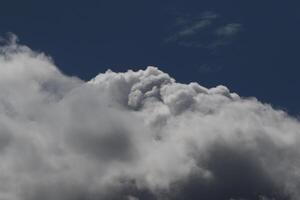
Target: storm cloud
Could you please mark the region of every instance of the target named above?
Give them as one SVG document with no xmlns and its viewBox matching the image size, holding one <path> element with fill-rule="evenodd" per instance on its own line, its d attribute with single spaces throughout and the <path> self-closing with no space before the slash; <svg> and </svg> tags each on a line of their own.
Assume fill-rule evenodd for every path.
<svg viewBox="0 0 300 200">
<path fill-rule="evenodd" d="M 94 200 L 98 199 L 157 200 L 189 200 L 193 199 L 214 200 L 296 200 L 300 190 L 300 122 L 283 111 L 274 109 L 271 105 L 262 103 L 254 98 L 244 98 L 232 92 L 225 86 L 206 88 L 196 83 L 182 84 L 154 66 L 139 71 L 115 72 L 109 70 L 98 75 L 90 81 L 85 81 L 62 74 L 49 56 L 32 50 L 26 46 L 17 44 L 15 38 L 1 47 L 0 66 L 0 198 L 4 200 Z"/>
</svg>

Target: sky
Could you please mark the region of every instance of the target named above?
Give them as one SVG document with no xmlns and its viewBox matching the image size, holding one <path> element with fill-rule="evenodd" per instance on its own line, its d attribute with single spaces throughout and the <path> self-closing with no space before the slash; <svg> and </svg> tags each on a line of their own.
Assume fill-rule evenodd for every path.
<svg viewBox="0 0 300 200">
<path fill-rule="evenodd" d="M 0 200 L 197 200 L 298 200 L 300 195 L 300 140 L 298 59 L 297 52 L 299 30 L 297 24 L 300 16 L 296 2 L 262 1 L 147 1 L 31 1 L 4 1 L 0 10 Z"/>
<path fill-rule="evenodd" d="M 294 115 L 298 115 L 300 111 L 298 87 L 300 83 L 298 76 L 300 63 L 298 53 L 300 29 L 298 25 L 300 21 L 299 1 L 274 1 L 269 0 L 263 1 L 212 0 L 206 1 L 200 0 L 182 1 L 178 0 L 166 1 L 145 1 L 141 0 L 119 1 L 105 1 L 99 0 L 75 1 L 15 1 L 3 1 L 0 11 L 0 33 L 3 38 L 8 31 L 17 34 L 22 44 L 27 44 L 35 50 L 44 52 L 53 57 L 54 61 L 63 72 L 69 75 L 74 75 L 87 80 L 108 69 L 119 71 L 144 68 L 149 65 L 158 67 L 182 82 L 196 81 L 205 86 L 210 87 L 222 84 L 243 96 L 254 96 L 260 100 L 269 103 Z"/>
</svg>

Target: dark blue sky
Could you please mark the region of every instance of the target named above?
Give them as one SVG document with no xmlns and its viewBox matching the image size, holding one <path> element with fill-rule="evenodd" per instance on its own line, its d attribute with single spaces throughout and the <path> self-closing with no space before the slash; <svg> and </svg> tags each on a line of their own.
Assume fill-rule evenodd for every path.
<svg viewBox="0 0 300 200">
<path fill-rule="evenodd" d="M 0 15 L 0 33 L 3 37 L 8 32 L 12 32 L 19 36 L 21 43 L 25 44 L 36 50 L 45 52 L 53 57 L 55 62 L 64 73 L 78 76 L 84 79 L 89 79 L 109 68 L 118 71 L 124 71 L 128 69 L 139 69 L 149 65 L 154 65 L 169 73 L 180 82 L 187 82 L 196 81 L 205 86 L 209 87 L 221 84 L 225 85 L 242 96 L 255 96 L 261 101 L 270 103 L 276 107 L 284 109 L 292 114 L 299 115 L 300 109 L 299 77 L 300 71 L 300 56 L 299 52 L 300 40 L 300 1 L 264 0 L 241 1 L 237 0 L 197 0 L 193 1 L 183 0 L 157 1 L 153 0 L 103 1 L 99 0 L 71 1 L 35 1 L 31 0 L 19 1 L 10 0 L 1 2 Z"/>
</svg>

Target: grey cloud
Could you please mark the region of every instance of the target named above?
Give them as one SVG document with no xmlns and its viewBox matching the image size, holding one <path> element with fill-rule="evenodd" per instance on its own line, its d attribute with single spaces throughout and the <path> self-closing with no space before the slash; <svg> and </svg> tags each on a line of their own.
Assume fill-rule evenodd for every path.
<svg viewBox="0 0 300 200">
<path fill-rule="evenodd" d="M 225 86 L 206 88 L 196 83 L 185 84 L 179 83 L 167 74 L 154 67 L 148 67 L 144 70 L 117 73 L 109 70 L 86 82 L 75 77 L 70 77 L 61 73 L 53 63 L 50 57 L 13 42 L 1 47 L 0 64 L 0 147 L 1 168 L 0 179 L 0 198 L 6 200 L 29 200 L 41 199 L 52 200 L 79 199 L 94 200 L 98 199 L 155 200 L 167 199 L 172 200 L 197 199 L 220 200 L 263 200 L 267 199 L 286 200 L 298 200 L 300 185 L 299 169 L 300 163 L 300 122 L 282 111 L 273 109 L 270 105 L 264 104 L 253 98 L 244 98 L 232 92 Z"/>
</svg>

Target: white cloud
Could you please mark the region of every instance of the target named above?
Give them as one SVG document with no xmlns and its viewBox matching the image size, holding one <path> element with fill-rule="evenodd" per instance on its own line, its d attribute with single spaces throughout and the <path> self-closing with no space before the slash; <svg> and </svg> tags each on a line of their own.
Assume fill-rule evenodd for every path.
<svg viewBox="0 0 300 200">
<path fill-rule="evenodd" d="M 300 158 L 300 122 L 279 110 L 274 110 L 270 105 L 264 104 L 253 98 L 242 98 L 231 92 L 223 85 L 208 89 L 196 83 L 184 84 L 178 83 L 167 74 L 154 67 L 149 67 L 143 70 L 120 73 L 108 71 L 87 82 L 62 74 L 49 57 L 13 42 L 1 48 L 0 67 L 0 198 L 7 200 L 27 200 L 44 199 L 48 200 L 75 199 L 196 199 L 204 197 L 212 200 L 219 199 L 258 199 L 262 197 L 269 199 L 284 199 L 285 195 L 297 200 L 300 176 L 299 166 Z"/>
</svg>

